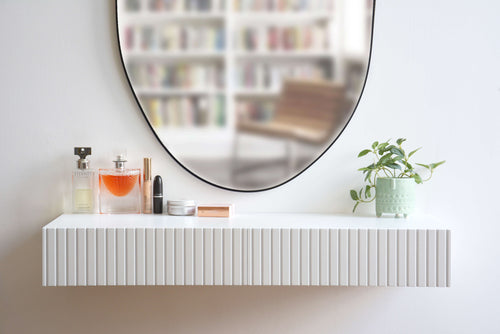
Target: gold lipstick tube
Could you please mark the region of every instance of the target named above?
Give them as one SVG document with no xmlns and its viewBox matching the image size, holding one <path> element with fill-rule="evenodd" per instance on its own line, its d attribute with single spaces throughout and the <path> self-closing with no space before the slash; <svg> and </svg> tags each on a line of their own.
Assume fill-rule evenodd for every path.
<svg viewBox="0 0 500 334">
<path fill-rule="evenodd" d="M 151 158 L 144 158 L 143 191 L 143 208 L 142 212 L 145 214 L 152 214 L 152 177 L 151 162 Z"/>
</svg>

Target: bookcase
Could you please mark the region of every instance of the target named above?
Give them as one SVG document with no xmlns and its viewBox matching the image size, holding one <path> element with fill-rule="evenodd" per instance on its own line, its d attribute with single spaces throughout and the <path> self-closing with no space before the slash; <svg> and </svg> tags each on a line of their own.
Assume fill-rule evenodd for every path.
<svg viewBox="0 0 500 334">
<path fill-rule="evenodd" d="M 171 152 L 196 157 L 205 154 L 214 155 L 214 149 L 223 156 L 229 156 L 238 118 L 243 118 L 266 122 L 272 118 L 284 79 L 324 79 L 345 83 L 353 99 L 357 99 L 363 80 L 349 78 L 366 68 L 371 30 L 372 0 L 119 0 L 117 8 L 119 35 L 124 63 L 135 93 L 146 115 L 157 133 L 169 150 L 179 147 L 175 143 L 183 143 L 183 152 Z"/>
</svg>

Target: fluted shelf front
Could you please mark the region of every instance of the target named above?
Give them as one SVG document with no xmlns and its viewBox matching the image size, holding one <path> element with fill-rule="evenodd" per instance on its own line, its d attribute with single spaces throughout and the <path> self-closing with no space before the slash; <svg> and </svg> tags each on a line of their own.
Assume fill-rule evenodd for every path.
<svg viewBox="0 0 500 334">
<path fill-rule="evenodd" d="M 43 286 L 144 285 L 313 285 L 336 286 L 428 286 L 446 287 L 450 285 L 450 230 L 439 228 L 432 218 L 407 219 L 372 218 L 330 215 L 286 214 L 255 214 L 239 216 L 230 219 L 141 215 L 62 215 L 43 228 Z"/>
</svg>

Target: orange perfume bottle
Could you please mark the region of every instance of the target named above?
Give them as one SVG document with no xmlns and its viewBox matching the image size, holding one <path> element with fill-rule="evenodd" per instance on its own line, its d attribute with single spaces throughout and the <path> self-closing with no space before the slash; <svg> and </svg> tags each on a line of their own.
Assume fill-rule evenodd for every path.
<svg viewBox="0 0 500 334">
<path fill-rule="evenodd" d="M 114 161 L 116 167 L 112 169 L 99 169 L 99 193 L 100 213 L 141 213 L 141 171 L 139 168 L 135 169 L 129 169 L 125 168 L 126 159 L 124 154 L 119 154 Z"/>
</svg>

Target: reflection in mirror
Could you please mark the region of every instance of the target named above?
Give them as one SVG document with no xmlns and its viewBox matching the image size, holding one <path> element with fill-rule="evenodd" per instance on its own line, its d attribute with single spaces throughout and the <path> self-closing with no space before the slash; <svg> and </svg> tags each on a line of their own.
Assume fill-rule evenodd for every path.
<svg viewBox="0 0 500 334">
<path fill-rule="evenodd" d="M 197 176 L 220 187 L 248 191 L 270 188 L 288 181 L 313 163 L 334 141 L 350 119 L 363 88 L 370 56 L 373 10 L 372 0 L 117 0 L 118 31 L 123 62 L 134 92 L 147 119 L 162 143 L 175 159 Z"/>
</svg>

